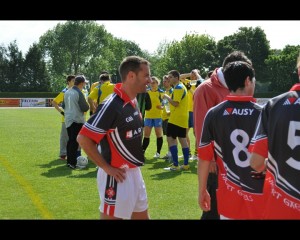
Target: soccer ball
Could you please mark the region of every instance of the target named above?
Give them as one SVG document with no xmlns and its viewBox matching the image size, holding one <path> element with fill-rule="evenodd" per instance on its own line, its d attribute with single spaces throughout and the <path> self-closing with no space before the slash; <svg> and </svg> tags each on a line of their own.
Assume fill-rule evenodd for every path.
<svg viewBox="0 0 300 240">
<path fill-rule="evenodd" d="M 86 168 L 87 164 L 88 164 L 88 160 L 87 157 L 83 156 L 79 156 L 78 158 L 77 156 L 77 164 L 76 166 L 81 169 Z"/>
</svg>

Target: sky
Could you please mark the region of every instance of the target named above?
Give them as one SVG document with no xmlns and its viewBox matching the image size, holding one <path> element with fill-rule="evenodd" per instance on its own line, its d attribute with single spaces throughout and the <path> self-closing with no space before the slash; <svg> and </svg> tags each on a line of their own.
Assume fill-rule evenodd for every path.
<svg viewBox="0 0 300 240">
<path fill-rule="evenodd" d="M 172 21 L 149 21 L 136 21 L 97 21 L 98 24 L 104 25 L 106 30 L 113 35 L 124 40 L 128 40 L 133 41 L 139 45 L 142 50 L 146 50 L 150 53 L 155 53 L 160 43 L 165 41 L 170 42 L 174 40 L 180 41 L 186 34 L 196 33 L 197 34 L 207 34 L 213 37 L 217 41 L 238 31 L 238 27 L 261 27 L 265 33 L 272 49 L 282 49 L 287 45 L 300 45 L 300 35 L 298 30 L 300 27 L 300 21 L 224 21 L 189 21 L 180 20 Z M 67 21 L 41 21 L 35 20 L 33 21 L 0 21 L 0 45 L 4 44 L 5 48 L 11 42 L 16 40 L 20 50 L 25 54 L 33 43 L 38 41 L 40 36 L 56 26 L 59 22 L 63 23 Z"/>
</svg>

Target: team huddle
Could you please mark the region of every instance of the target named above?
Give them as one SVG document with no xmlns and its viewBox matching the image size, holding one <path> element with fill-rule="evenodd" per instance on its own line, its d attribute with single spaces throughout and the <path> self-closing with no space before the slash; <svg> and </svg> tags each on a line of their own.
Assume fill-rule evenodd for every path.
<svg viewBox="0 0 300 240">
<path fill-rule="evenodd" d="M 76 158 L 81 155 L 81 148 L 98 167 L 97 182 L 100 200 L 100 219 L 149 219 L 147 191 L 140 168 L 145 162 L 145 152 L 149 144 L 151 129 L 155 129 L 157 150 L 154 157 L 159 157 L 165 134 L 169 151 L 166 156 L 172 164 L 164 170 L 170 171 L 189 170 L 189 161 L 192 157 L 188 133 L 190 128 L 194 128 L 195 144 L 195 157 L 198 161 L 198 186 L 199 192 L 198 203 L 203 212 L 202 219 L 300 219 L 300 183 L 299 179 L 300 163 L 300 83 L 295 84 L 290 91 L 271 99 L 263 106 L 258 105 L 253 97 L 255 88 L 255 71 L 251 61 L 242 52 L 234 51 L 225 58 L 222 67 L 215 69 L 207 80 L 203 81 L 195 69 L 190 75 L 190 81 L 184 82 L 178 70 L 171 70 L 163 79 L 164 91 L 158 89 L 159 79 L 151 76 L 150 63 L 146 60 L 137 56 L 131 56 L 124 59 L 120 65 L 119 72 L 122 83 L 111 84 L 108 72 L 103 72 L 100 76 L 99 86 L 95 86 L 86 100 L 82 91 L 86 81 L 84 76 L 69 77 L 75 84 L 64 91 L 63 99 L 58 96 L 54 101 L 54 106 L 65 118 L 61 131 L 60 157 L 67 160 L 67 166 L 76 169 Z M 179 166 L 177 141 L 181 146 L 184 164 Z M 91 117 L 85 122 L 85 113 L 90 109 Z M 297 63 L 298 74 L 300 80 L 300 54 Z"/>
</svg>

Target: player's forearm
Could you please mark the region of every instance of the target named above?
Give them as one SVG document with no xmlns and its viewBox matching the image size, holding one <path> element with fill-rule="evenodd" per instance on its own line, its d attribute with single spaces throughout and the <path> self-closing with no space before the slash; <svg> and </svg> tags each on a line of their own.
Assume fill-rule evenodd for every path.
<svg viewBox="0 0 300 240">
<path fill-rule="evenodd" d="M 204 193 L 206 191 L 207 185 L 207 180 L 209 172 L 210 161 L 206 161 L 201 159 L 199 159 L 198 164 L 198 179 L 199 193 Z"/>
<path fill-rule="evenodd" d="M 60 113 L 64 110 L 60 108 L 58 104 L 54 101 L 53 100 L 52 104 L 56 110 Z"/>
<path fill-rule="evenodd" d="M 94 113 L 96 108 L 95 103 L 92 98 L 88 97 L 88 101 L 90 108 L 90 110 Z"/>
<path fill-rule="evenodd" d="M 165 95 L 164 93 L 163 98 L 168 100 L 169 104 L 170 104 L 176 107 L 179 105 L 179 102 L 172 100 L 172 98 L 166 94 Z"/>
<path fill-rule="evenodd" d="M 180 74 L 180 79 L 185 79 L 189 77 L 190 77 L 190 73 L 182 73 L 184 74 Z"/>
<path fill-rule="evenodd" d="M 106 168 L 108 164 L 100 154 L 98 151 L 97 147 L 97 143 L 96 143 L 91 139 L 84 135 L 78 134 L 77 138 L 77 142 L 78 142 L 80 146 L 89 157 L 95 164 L 103 169 L 105 169 Z"/>
</svg>

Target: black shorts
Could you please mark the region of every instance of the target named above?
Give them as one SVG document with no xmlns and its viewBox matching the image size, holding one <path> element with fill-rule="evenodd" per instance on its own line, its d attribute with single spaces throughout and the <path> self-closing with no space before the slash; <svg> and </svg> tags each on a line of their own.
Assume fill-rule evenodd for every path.
<svg viewBox="0 0 300 240">
<path fill-rule="evenodd" d="M 163 120 L 162 126 L 163 130 L 163 135 L 167 135 L 167 131 L 168 119 L 164 119 L 166 120 Z"/>
<path fill-rule="evenodd" d="M 171 123 L 168 123 L 167 128 L 167 137 L 173 137 L 171 138 L 176 139 L 177 137 L 182 138 L 186 138 L 186 128 L 183 128 L 178 126 Z"/>
</svg>

